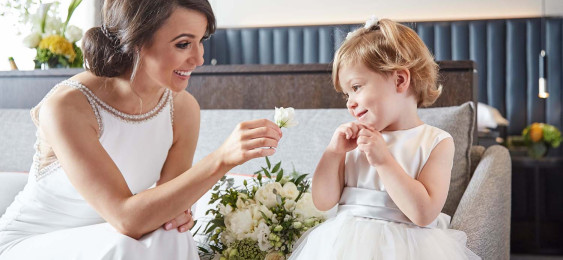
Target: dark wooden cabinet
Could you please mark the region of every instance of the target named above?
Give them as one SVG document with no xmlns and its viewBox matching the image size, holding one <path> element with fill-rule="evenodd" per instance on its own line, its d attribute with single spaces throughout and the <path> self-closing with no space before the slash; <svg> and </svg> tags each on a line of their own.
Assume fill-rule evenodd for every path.
<svg viewBox="0 0 563 260">
<path fill-rule="evenodd" d="M 563 254 L 563 156 L 535 159 L 525 156 L 516 156 L 512 155 L 512 205 L 511 228 L 511 252 L 527 254 Z"/>
</svg>

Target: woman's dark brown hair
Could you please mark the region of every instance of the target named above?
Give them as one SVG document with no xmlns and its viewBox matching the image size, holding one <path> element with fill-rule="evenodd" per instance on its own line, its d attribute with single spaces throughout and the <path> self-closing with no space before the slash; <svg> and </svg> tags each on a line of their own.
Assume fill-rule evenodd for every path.
<svg viewBox="0 0 563 260">
<path fill-rule="evenodd" d="M 211 6 L 207 0 L 106 0 L 103 5 L 102 16 L 102 26 L 89 29 L 85 34 L 82 43 L 86 69 L 98 76 L 109 77 L 119 76 L 130 70 L 134 71 L 138 60 L 138 55 L 137 51 L 140 47 L 151 44 L 152 38 L 155 33 L 172 13 L 175 8 L 185 8 L 197 11 L 205 15 L 207 19 L 207 28 L 205 38 L 213 34 L 216 28 L 216 21 Z"/>
</svg>

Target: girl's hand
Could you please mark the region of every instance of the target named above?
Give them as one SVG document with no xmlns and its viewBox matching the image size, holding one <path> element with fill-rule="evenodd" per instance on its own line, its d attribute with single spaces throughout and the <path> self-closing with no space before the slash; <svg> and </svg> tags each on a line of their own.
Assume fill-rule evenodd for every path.
<svg viewBox="0 0 563 260">
<path fill-rule="evenodd" d="M 373 129 L 368 128 L 364 128 L 359 131 L 357 141 L 357 145 L 359 150 L 366 154 L 369 163 L 373 166 L 377 165 L 382 164 L 389 158 L 390 154 L 387 148 L 386 142 L 384 140 L 380 132 Z"/>
<path fill-rule="evenodd" d="M 357 147 L 357 142 L 358 134 L 360 130 L 366 127 L 356 122 L 350 122 L 341 125 L 336 129 L 330 142 L 326 150 L 335 153 L 342 154 L 352 150 Z"/>
<path fill-rule="evenodd" d="M 188 209 L 172 220 L 164 224 L 163 227 L 165 230 L 169 230 L 176 229 L 181 233 L 185 232 L 192 228 L 194 226 L 194 222 L 191 210 L 189 209 Z"/>
<path fill-rule="evenodd" d="M 257 120 L 247 121 L 238 124 L 231 134 L 218 150 L 219 155 L 223 165 L 233 167 L 255 158 L 273 155 L 280 139 L 282 136 L 282 131 L 276 124 L 269 120 L 265 119 L 261 119 Z"/>
</svg>

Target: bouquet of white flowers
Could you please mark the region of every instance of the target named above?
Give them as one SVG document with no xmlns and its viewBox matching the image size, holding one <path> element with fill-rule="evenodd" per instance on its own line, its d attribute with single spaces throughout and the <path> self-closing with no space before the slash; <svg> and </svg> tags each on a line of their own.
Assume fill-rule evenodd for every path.
<svg viewBox="0 0 563 260">
<path fill-rule="evenodd" d="M 285 176 L 280 162 L 272 166 L 268 158 L 266 157 L 267 166 L 258 171 L 250 184 L 245 180 L 242 187 L 233 187 L 234 180 L 224 177 L 214 186 L 209 205 L 215 204 L 216 206 L 205 213 L 212 218 L 203 230 L 206 238 L 205 245 L 200 247 L 200 254 L 202 258 L 211 258 L 225 260 L 260 259 L 284 259 L 291 254 L 294 244 L 304 232 L 324 221 L 326 217 L 324 213 L 317 210 L 313 204 L 310 189 L 311 180 L 306 178 L 307 174 L 299 174 L 295 170 L 290 174 Z"/>
</svg>

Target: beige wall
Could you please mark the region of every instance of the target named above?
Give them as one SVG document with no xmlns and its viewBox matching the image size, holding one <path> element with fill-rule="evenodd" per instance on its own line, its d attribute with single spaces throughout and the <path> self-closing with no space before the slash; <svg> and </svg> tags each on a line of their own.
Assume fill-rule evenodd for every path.
<svg viewBox="0 0 563 260">
<path fill-rule="evenodd" d="M 478 19 L 528 17 L 538 17 L 542 15 L 542 0 L 210 0 L 216 15 L 219 27 L 243 27 L 293 25 L 312 25 L 327 24 L 360 23 L 364 21 L 372 15 L 382 18 L 389 18 L 401 21 L 424 21 Z M 563 0 L 545 0 L 546 16 L 563 16 Z M 102 4 L 103 0 L 86 0 L 82 3 L 93 9 Z M 99 13 L 88 15 L 90 26 L 99 25 Z"/>
<path fill-rule="evenodd" d="M 538 17 L 542 15 L 541 0 L 346 0 L 227 0 L 210 0 L 216 14 L 219 27 L 241 27 L 264 26 L 336 24 L 347 23 L 361 23 L 372 15 L 376 15 L 380 18 L 389 18 L 401 21 L 424 21 L 478 19 L 528 17 Z M 556 16 L 563 16 L 563 0 L 545 0 L 547 15 Z"/>
</svg>

